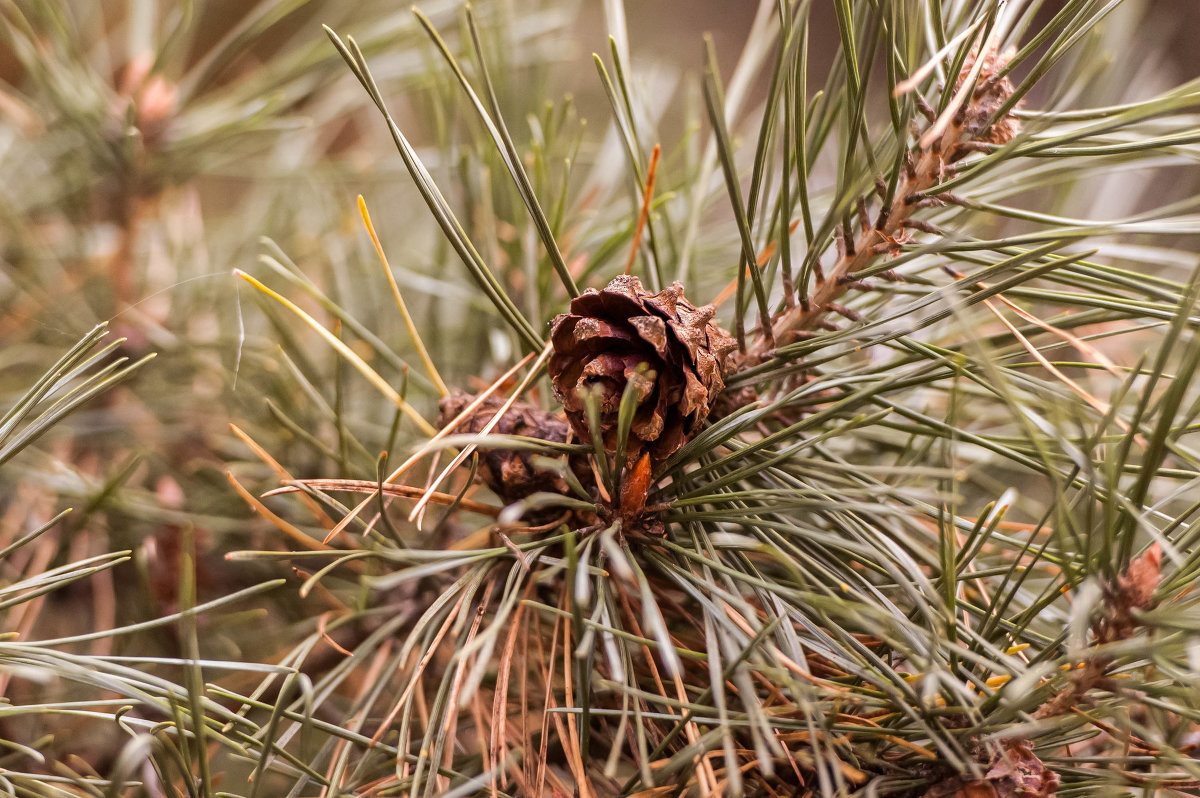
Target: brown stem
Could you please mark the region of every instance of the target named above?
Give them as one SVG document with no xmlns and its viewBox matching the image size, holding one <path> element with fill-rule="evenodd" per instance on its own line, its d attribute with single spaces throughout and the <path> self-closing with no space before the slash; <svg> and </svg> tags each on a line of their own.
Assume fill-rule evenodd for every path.
<svg viewBox="0 0 1200 798">
<path fill-rule="evenodd" d="M 815 290 L 803 301 L 785 310 L 771 325 L 774 340 L 793 340 L 797 332 L 813 329 L 830 310 L 830 306 L 855 284 L 852 276 L 865 269 L 880 253 L 879 244 L 890 244 L 915 209 L 914 195 L 921 196 L 939 182 L 945 170 L 944 153 L 952 152 L 961 142 L 965 134 L 962 124 L 951 124 L 941 138 L 929 149 L 916 151 L 913 168 L 902 173 L 891 203 L 881 213 L 877 225 L 865 230 L 853 242 L 848 235 L 846 251 L 824 276 L 818 276 Z M 748 351 L 748 362 L 758 362 L 770 356 L 772 347 L 771 336 L 761 334 Z"/>
</svg>

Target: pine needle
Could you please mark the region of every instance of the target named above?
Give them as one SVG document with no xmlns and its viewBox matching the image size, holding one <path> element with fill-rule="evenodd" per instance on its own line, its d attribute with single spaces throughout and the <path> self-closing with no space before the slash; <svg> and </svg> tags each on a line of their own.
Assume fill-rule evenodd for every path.
<svg viewBox="0 0 1200 798">
<path fill-rule="evenodd" d="M 661 152 L 661 145 L 656 143 L 652 153 L 646 174 L 646 178 L 641 207 L 636 224 L 629 254 L 623 274 L 628 275 L 632 273 L 632 268 L 635 261 L 647 220 L 649 216 L 658 164 Z"/>
<path fill-rule="evenodd" d="M 278 302 L 304 321 L 323 338 L 344 358 L 349 362 L 382 394 L 393 403 L 426 434 L 432 435 L 436 433 L 435 428 L 407 402 L 401 397 L 399 393 L 358 355 L 336 336 L 321 325 L 311 316 L 289 300 L 266 286 L 255 278 L 239 269 L 235 269 L 233 273 L 260 291 Z"/>
<path fill-rule="evenodd" d="M 372 223 L 364 198 L 360 193 L 357 198 L 358 207 L 365 227 L 370 237 L 387 279 L 395 301 L 400 312 L 406 328 L 418 351 L 418 356 L 441 397 L 448 396 L 450 392 L 439 373 L 409 312 Z"/>
</svg>

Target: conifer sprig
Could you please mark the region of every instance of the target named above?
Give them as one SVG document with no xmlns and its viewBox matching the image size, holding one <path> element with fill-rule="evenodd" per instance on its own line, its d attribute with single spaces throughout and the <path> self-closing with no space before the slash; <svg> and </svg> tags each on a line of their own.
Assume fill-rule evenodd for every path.
<svg viewBox="0 0 1200 798">
<path fill-rule="evenodd" d="M 1120 3 L 1070 0 L 1051 17 L 1035 1 L 835 2 L 839 51 L 818 58 L 808 2 L 763 2 L 740 65 L 726 83 L 711 51 L 706 65 L 707 149 L 664 146 L 648 191 L 657 120 L 674 102 L 643 98 L 622 30 L 600 68 L 626 173 L 597 157 L 568 103 L 504 114 L 517 101 L 487 28 L 468 16 L 457 40 L 434 15 L 418 21 L 431 38 L 428 100 L 439 143 L 457 159 L 428 158 L 379 75 L 377 56 L 348 37 L 330 36 L 379 111 L 446 243 L 428 246 L 415 231 L 405 245 L 440 265 L 441 248 L 462 260 L 465 280 L 397 263 L 386 292 L 375 265 L 318 281 L 274 247 L 261 260 L 258 299 L 283 342 L 273 417 L 291 440 L 274 450 L 237 428 L 258 465 L 236 464 L 228 479 L 271 531 L 262 548 L 228 554 L 229 567 L 291 568 L 291 645 L 212 684 L 197 617 L 275 586 L 267 580 L 196 608 L 190 545 L 183 545 L 179 611 L 126 631 L 177 628 L 180 655 L 153 662 L 60 653 L 101 638 L 88 634 L 5 644 L 15 664 L 66 673 L 136 703 L 138 715 L 110 707 L 132 739 L 109 780 L 61 777 L 81 791 L 121 791 L 135 772 L 161 794 L 631 795 L 1034 796 L 1196 789 L 1195 573 L 1199 338 L 1192 193 L 1200 99 L 1195 81 L 1148 98 L 1104 59 Z M 539 367 L 555 353 L 547 324 L 586 288 L 609 285 L 633 251 L 646 253 L 638 302 L 686 290 L 686 312 L 731 285 L 724 321 L 745 340 L 747 356 L 724 364 L 727 401 L 659 454 L 637 416 L 648 373 L 605 364 L 590 373 L 603 390 L 579 397 L 570 433 Z M 462 326 L 417 311 L 395 330 L 419 330 L 420 343 L 372 329 L 355 307 L 370 295 L 435 294 Z M 54 569 L 6 588 L 14 601 L 110 568 L 120 554 Z M 655 360 L 687 384 L 699 343 Z M 33 701 L 31 711 L 92 717 L 101 704 Z M 679 343 L 718 322 L 702 310 L 696 324 L 662 314 Z M 604 308 L 587 317 L 618 342 L 629 316 Z M 243 486 L 264 473 L 283 485 L 261 497 Z M 744 110 L 756 74 L 768 93 L 760 109 Z M 1150 169 L 1156 188 L 1137 197 L 1133 174 Z M 184 93 L 198 97 L 214 78 L 207 67 Z M 23 791 L 38 795 L 35 775 L 18 773 Z M 431 375 L 406 374 L 410 358 Z"/>
<path fill-rule="evenodd" d="M 735 328 L 750 302 L 742 280 L 754 278 L 760 328 L 730 384 L 758 388 L 655 467 L 642 502 L 666 525 L 660 538 L 615 512 L 635 471 L 604 442 L 547 440 L 532 422 L 528 438 L 480 434 L 443 438 L 441 445 L 488 450 L 487 481 L 510 506 L 493 521 L 456 533 L 453 511 L 435 524 L 441 543 L 399 548 L 377 533 L 387 507 L 366 524 L 366 546 L 328 553 L 333 563 L 386 562 L 389 572 L 369 582 L 404 636 L 389 702 L 381 685 L 353 710 L 381 745 L 396 741 L 395 788 L 422 794 L 447 790 L 598 795 L 687 790 L 700 794 L 769 794 L 800 788 L 821 795 L 1050 795 L 1112 786 L 1187 785 L 1192 777 L 1176 731 L 1191 716 L 1182 681 L 1165 691 L 1152 681 L 1187 641 L 1152 620 L 1165 607 L 1187 607 L 1168 566 L 1136 602 L 1121 594 L 1151 540 L 1188 562 L 1190 508 L 1171 499 L 1197 478 L 1187 438 L 1194 426 L 1192 278 L 1177 271 L 1153 275 L 1108 242 L 1132 235 L 1157 236 L 1146 258 L 1174 264 L 1170 236 L 1195 231 L 1186 201 L 1103 222 L 1026 200 L 1034 189 L 1064 204 L 1100 170 L 1154 154 L 1156 163 L 1187 163 L 1197 98 L 1189 87 L 1129 103 L 1102 97 L 1094 110 L 1018 107 L 1035 86 L 1078 79 L 1057 66 L 1086 43 L 1099 47 L 1111 5 L 1079 1 L 1036 31 L 1033 9 L 990 2 L 880 6 L 845 1 L 837 6 L 842 46 L 816 99 L 809 97 L 808 4 L 780 8 L 770 89 L 745 198 L 715 67 L 707 93 L 716 146 L 734 210 Z M 639 186 L 644 186 L 628 68 L 614 46 L 617 80 L 607 82 Z M 650 212 L 652 286 L 667 265 L 677 204 L 665 201 Z M 546 320 L 518 310 L 510 295 L 495 305 L 519 336 Z M 327 774 L 388 762 L 342 745 Z M 411 148 L 404 148 L 424 196 L 440 208 L 445 201 Z M 1128 357 L 1130 335 L 1162 341 L 1154 364 Z M 536 477 L 542 492 L 517 494 L 504 480 L 506 467 Z M 1155 763 L 1122 759 L 1128 735 L 1156 750 Z M 514 164 L 512 129 L 492 119 L 505 161 Z M 342 48 L 364 85 L 372 85 L 366 60 L 349 44 Z M 373 634 L 354 650 L 364 659 L 389 652 Z M 473 244 L 459 251 L 473 272 L 482 265 Z M 1121 713 L 1122 704 L 1156 707 L 1157 716 Z M 866 282 L 893 270 L 902 280 L 881 287 Z M 613 430 L 633 424 L 623 398 Z M 493 427 L 506 417 L 494 401 L 484 412 Z M 1066 696 L 1088 708 L 1053 712 Z M 871 90 L 872 73 L 884 75 L 887 94 Z M 586 407 L 595 437 L 602 410 Z M 337 690 L 349 670 L 321 683 Z M 456 483 L 467 496 L 473 471 Z"/>
</svg>

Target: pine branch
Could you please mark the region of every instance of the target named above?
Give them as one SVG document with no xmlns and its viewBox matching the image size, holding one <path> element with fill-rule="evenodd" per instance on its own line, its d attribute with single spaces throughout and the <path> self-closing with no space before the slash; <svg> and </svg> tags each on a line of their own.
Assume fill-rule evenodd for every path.
<svg viewBox="0 0 1200 798">
<path fill-rule="evenodd" d="M 933 191 L 953 169 L 953 164 L 977 145 L 1004 145 L 1019 131 L 1016 119 L 1009 116 L 991 124 L 992 114 L 1006 105 L 1015 90 L 1003 72 L 1009 59 L 994 53 L 995 43 L 989 39 L 982 59 L 975 51 L 963 65 L 955 84 L 957 105 L 952 105 L 936 118 L 929 109 L 930 123 L 912 153 L 904 156 L 902 169 L 890 202 L 880 209 L 873 224 L 866 217 L 865 198 L 859 200 L 859 229 L 855 232 L 842 225 L 838 231 L 838 259 L 827 272 L 816 267 L 816 289 L 770 322 L 746 355 L 746 363 L 753 365 L 772 354 L 775 340 L 786 341 L 800 333 L 818 328 L 832 312 L 858 322 L 858 314 L 836 303 L 849 289 L 866 287 L 858 275 L 882 255 L 897 254 L 908 239 L 908 228 L 931 230 L 928 223 L 910 217 L 920 207 L 954 202 L 954 194 Z M 880 193 L 887 197 L 886 186 Z"/>
</svg>

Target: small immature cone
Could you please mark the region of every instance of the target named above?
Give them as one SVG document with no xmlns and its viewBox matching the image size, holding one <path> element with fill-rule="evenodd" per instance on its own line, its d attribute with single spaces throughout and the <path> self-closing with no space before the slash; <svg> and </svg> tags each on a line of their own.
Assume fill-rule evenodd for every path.
<svg viewBox="0 0 1200 798">
<path fill-rule="evenodd" d="M 160 76 L 151 74 L 155 59 L 151 52 L 142 52 L 132 58 L 125 68 L 112 109 L 112 116 L 121 124 L 120 135 L 125 135 L 125 122 L 129 106 L 133 108 L 133 122 L 147 147 L 152 149 L 164 136 L 177 110 L 179 98 L 178 87 Z"/>
<path fill-rule="evenodd" d="M 630 461 L 644 452 L 658 462 L 677 450 L 699 429 L 723 389 L 727 357 L 736 345 L 731 336 L 714 322 L 713 306 L 695 307 L 684 296 L 679 282 L 655 295 L 645 290 L 637 277 L 622 274 L 601 291 L 590 289 L 570 302 L 570 312 L 555 317 L 552 330 L 553 353 L 548 366 L 554 391 L 579 439 L 591 439 L 582 391 L 597 390 L 600 404 L 600 431 L 606 451 L 616 452 L 619 408 L 627 385 L 634 393 L 636 408 L 625 452 Z"/>
<path fill-rule="evenodd" d="M 1129 639 L 1143 625 L 1138 613 L 1155 608 L 1154 595 L 1159 586 L 1162 570 L 1162 551 L 1159 543 L 1154 543 L 1145 553 L 1131 562 L 1114 584 L 1106 585 L 1104 611 L 1093 624 L 1096 645 L 1105 645 Z M 1036 710 L 1035 717 L 1044 718 L 1067 714 L 1094 688 L 1113 689 L 1109 674 L 1113 661 L 1109 656 L 1097 652 L 1087 659 L 1081 668 L 1073 671 L 1070 683 Z"/>
<path fill-rule="evenodd" d="M 480 448 L 479 478 L 507 505 L 540 492 L 570 495 L 571 491 L 562 476 L 555 472 L 535 466 L 532 459 L 536 452 L 496 448 Z M 564 443 L 568 441 L 570 430 L 568 424 L 560 417 L 527 402 L 516 401 L 493 428 L 495 434 L 529 437 L 551 442 Z M 498 397 L 489 397 L 457 426 L 455 431 L 464 434 L 480 433 L 501 408 L 505 400 Z M 439 402 L 439 427 L 443 427 L 460 414 L 477 397 L 461 392 L 456 392 Z M 573 469 L 586 486 L 591 477 L 585 463 L 571 462 Z"/>
</svg>

